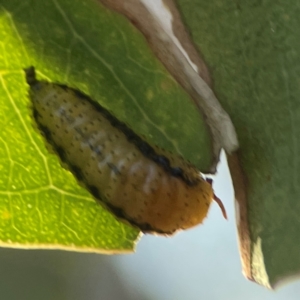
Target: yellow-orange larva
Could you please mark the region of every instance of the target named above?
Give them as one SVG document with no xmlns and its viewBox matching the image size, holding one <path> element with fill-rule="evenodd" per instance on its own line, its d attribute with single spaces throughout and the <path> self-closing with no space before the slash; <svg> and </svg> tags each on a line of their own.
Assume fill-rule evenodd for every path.
<svg viewBox="0 0 300 300">
<path fill-rule="evenodd" d="M 91 194 L 103 204 L 119 218 L 124 219 L 144 232 L 164 234 L 171 234 L 178 230 L 192 227 L 202 222 L 206 216 L 210 205 L 213 199 L 217 201 L 225 216 L 225 210 L 220 200 L 215 197 L 210 181 L 204 179 L 196 168 L 178 156 L 174 155 L 155 146 L 151 146 L 124 124 L 118 120 L 105 109 L 86 95 L 76 90 L 63 85 L 36 80 L 34 68 L 26 69 L 26 78 L 30 88 L 30 96 L 35 120 L 39 128 L 56 151 L 62 160 L 69 168 L 77 179 L 84 184 Z"/>
</svg>

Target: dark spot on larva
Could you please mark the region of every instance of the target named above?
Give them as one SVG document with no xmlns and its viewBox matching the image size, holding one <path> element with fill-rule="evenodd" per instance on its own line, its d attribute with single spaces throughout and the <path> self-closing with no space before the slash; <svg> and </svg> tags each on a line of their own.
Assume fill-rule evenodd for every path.
<svg viewBox="0 0 300 300">
<path fill-rule="evenodd" d="M 133 131 L 129 130 L 127 132 L 126 130 L 126 134 L 125 132 L 128 141 L 134 141 L 136 138 L 135 132 L 134 134 Z"/>
<path fill-rule="evenodd" d="M 209 207 L 209 203 L 207 202 L 205 203 L 207 207 Z"/>
<path fill-rule="evenodd" d="M 154 153 L 154 152 L 153 148 L 149 145 L 147 143 L 143 142 L 144 143 L 141 143 L 138 147 L 141 152 L 146 156 L 147 156 Z"/>
<path fill-rule="evenodd" d="M 82 172 L 80 168 L 74 165 L 70 165 L 70 168 L 73 173 L 78 180 L 81 181 L 84 179 L 83 173 Z"/>
<path fill-rule="evenodd" d="M 182 176 L 183 172 L 183 170 L 179 167 L 173 167 L 171 170 L 173 176 L 178 177 Z"/>
<path fill-rule="evenodd" d="M 80 91 L 75 89 L 68 88 L 68 90 L 74 91 L 72 92 L 79 98 L 85 99 L 88 100 L 90 99 L 87 95 Z"/>
<path fill-rule="evenodd" d="M 38 126 L 41 131 L 45 137 L 47 141 L 51 143 L 52 139 L 52 138 L 51 134 L 52 135 L 49 129 L 45 126 L 39 123 L 38 118 L 38 117 L 39 116 L 37 112 L 36 117 L 37 115 L 36 119 Z"/>
<path fill-rule="evenodd" d="M 186 202 L 184 203 L 185 207 L 188 207 L 190 205 Z"/>
<path fill-rule="evenodd" d="M 138 188 L 136 184 L 131 184 L 134 190 L 138 190 Z"/>
<path fill-rule="evenodd" d="M 37 110 L 35 109 L 33 109 L 33 117 L 37 120 L 39 120 L 37 119 L 41 117 Z"/>
<path fill-rule="evenodd" d="M 184 174 L 183 175 L 181 178 L 183 178 L 183 179 L 186 183 L 188 186 L 194 186 L 198 184 L 199 183 L 199 179 L 197 178 L 191 178 L 189 177 Z"/>
<path fill-rule="evenodd" d="M 68 92 L 69 91 L 69 87 L 63 84 L 56 84 L 64 90 Z"/>
<path fill-rule="evenodd" d="M 65 150 L 61 147 L 60 146 L 56 146 L 55 148 L 62 161 L 66 161 L 66 154 Z"/>
<path fill-rule="evenodd" d="M 40 85 L 41 84 L 37 81 L 35 71 L 35 69 L 32 65 L 31 67 L 24 69 L 26 77 L 26 81 L 31 87 L 35 88 L 35 87 Z"/>
<path fill-rule="evenodd" d="M 110 122 L 112 126 L 115 126 L 119 123 L 115 120 L 117 119 L 111 119 Z"/>
<path fill-rule="evenodd" d="M 94 197 L 98 199 L 100 198 L 100 194 L 98 188 L 96 186 L 92 185 L 89 185 L 87 186 L 89 190 Z"/>
<path fill-rule="evenodd" d="M 102 154 L 100 146 L 96 146 L 98 147 L 95 149 L 95 152 L 97 155 L 101 155 Z"/>
<path fill-rule="evenodd" d="M 168 168 L 170 163 L 168 158 L 167 158 L 163 156 L 156 156 L 155 159 L 156 162 L 161 165 L 165 168 Z"/>
</svg>

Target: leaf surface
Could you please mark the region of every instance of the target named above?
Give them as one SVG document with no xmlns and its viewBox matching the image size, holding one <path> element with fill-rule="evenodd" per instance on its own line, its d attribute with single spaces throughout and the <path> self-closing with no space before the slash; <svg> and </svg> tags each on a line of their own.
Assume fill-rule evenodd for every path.
<svg viewBox="0 0 300 300">
<path fill-rule="evenodd" d="M 225 110 L 229 113 L 236 128 L 240 144 L 239 157 L 247 182 L 248 214 L 251 244 L 250 249 L 250 269 L 246 270 L 247 276 L 265 286 L 272 287 L 281 281 L 300 273 L 300 241 L 299 237 L 300 225 L 300 181 L 299 177 L 300 161 L 299 155 L 300 143 L 300 108 L 299 104 L 300 90 L 300 62 L 299 20 L 300 7 L 297 2 L 275 1 L 226 1 L 178 0 L 177 2 L 185 23 L 190 30 L 193 39 L 211 70 L 214 83 L 214 89 Z M 236 185 L 237 190 L 243 188 Z M 238 218 L 238 222 L 246 222 Z"/>
<path fill-rule="evenodd" d="M 34 0 L 23 2 L 12 0 L 0 0 L 0 39 L 1 43 L 0 66 L 0 195 L 0 239 L 2 245 L 16 247 L 60 248 L 81 251 L 110 252 L 131 251 L 139 234 L 137 229 L 133 228 L 118 221 L 92 198 L 87 191 L 78 184 L 70 172 L 62 168 L 56 155 L 48 151 L 43 139 L 35 127 L 31 113 L 30 101 L 27 96 L 28 90 L 23 69 L 32 65 L 36 68 L 38 77 L 54 82 L 59 82 L 80 90 L 92 97 L 149 140 L 164 148 L 182 155 L 193 162 L 201 169 L 208 169 L 212 160 L 209 134 L 203 121 L 187 95 L 150 51 L 145 39 L 128 20 L 93 1 L 65 0 L 42 1 Z"/>
</svg>

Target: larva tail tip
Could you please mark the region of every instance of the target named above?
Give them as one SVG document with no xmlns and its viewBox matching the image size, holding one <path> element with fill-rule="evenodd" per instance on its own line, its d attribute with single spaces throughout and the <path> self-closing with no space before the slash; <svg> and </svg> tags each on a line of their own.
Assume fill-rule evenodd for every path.
<svg viewBox="0 0 300 300">
<path fill-rule="evenodd" d="M 37 81 L 35 73 L 35 69 L 32 65 L 31 67 L 24 69 L 26 76 L 26 80 L 29 85 L 32 85 L 36 83 Z"/>
<path fill-rule="evenodd" d="M 221 200 L 215 195 L 214 194 L 214 198 L 213 198 L 219 206 L 225 219 L 228 220 L 228 219 L 227 215 L 226 210 Z"/>
<path fill-rule="evenodd" d="M 214 200 L 219 206 L 225 219 L 228 220 L 228 219 L 227 215 L 226 210 L 220 198 L 219 198 L 214 194 L 213 200 L 214 198 Z M 212 187 L 213 179 L 211 178 L 205 178 L 206 182 L 208 182 Z"/>
</svg>

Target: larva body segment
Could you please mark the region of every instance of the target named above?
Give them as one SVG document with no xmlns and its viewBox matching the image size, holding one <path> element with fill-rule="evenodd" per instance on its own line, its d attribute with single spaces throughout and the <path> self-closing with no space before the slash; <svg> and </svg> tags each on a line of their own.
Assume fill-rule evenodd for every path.
<svg viewBox="0 0 300 300">
<path fill-rule="evenodd" d="M 39 128 L 57 152 L 63 162 L 67 164 L 78 180 L 83 183 L 92 194 L 96 198 L 117 216 L 140 228 L 144 232 L 149 232 L 163 234 L 171 234 L 180 229 L 186 229 L 201 223 L 207 214 L 211 202 L 215 197 L 210 183 L 203 178 L 197 169 L 180 157 L 167 152 L 155 146 L 151 146 L 144 141 L 123 123 L 119 121 L 105 109 L 82 93 L 62 85 L 35 80 L 34 68 L 28 68 L 26 72 L 27 81 L 30 86 L 30 94 L 35 120 Z"/>
</svg>

